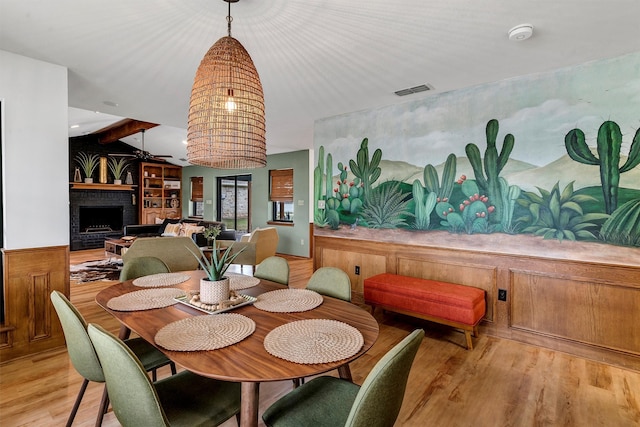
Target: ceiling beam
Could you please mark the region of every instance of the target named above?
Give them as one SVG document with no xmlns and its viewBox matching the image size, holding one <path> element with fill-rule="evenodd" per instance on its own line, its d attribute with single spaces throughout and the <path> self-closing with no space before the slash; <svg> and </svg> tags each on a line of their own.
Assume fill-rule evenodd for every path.
<svg viewBox="0 0 640 427">
<path fill-rule="evenodd" d="M 144 129 L 145 131 L 159 125 L 157 124 L 126 118 L 92 133 L 97 136 L 98 142 L 101 144 L 106 144 L 114 142 L 120 139 L 137 133 Z"/>
</svg>

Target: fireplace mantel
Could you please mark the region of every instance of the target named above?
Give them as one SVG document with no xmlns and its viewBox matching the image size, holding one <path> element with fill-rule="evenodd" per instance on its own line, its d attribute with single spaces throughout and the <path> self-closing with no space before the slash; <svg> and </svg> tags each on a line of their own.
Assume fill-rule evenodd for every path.
<svg viewBox="0 0 640 427">
<path fill-rule="evenodd" d="M 112 184 L 90 183 L 82 183 L 72 182 L 70 184 L 72 190 L 90 190 L 125 191 L 133 191 L 136 185 L 129 185 L 125 184 L 119 185 Z"/>
</svg>

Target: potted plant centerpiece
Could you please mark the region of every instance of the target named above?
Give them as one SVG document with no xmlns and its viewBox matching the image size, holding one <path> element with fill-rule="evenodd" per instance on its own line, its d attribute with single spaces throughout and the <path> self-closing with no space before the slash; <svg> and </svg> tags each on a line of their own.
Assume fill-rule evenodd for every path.
<svg viewBox="0 0 640 427">
<path fill-rule="evenodd" d="M 99 163 L 99 154 L 88 154 L 83 152 L 79 152 L 76 157 L 76 160 L 80 166 L 85 175 L 84 183 L 93 183 L 93 178 L 92 176 Z"/>
<path fill-rule="evenodd" d="M 188 248 L 191 253 L 197 258 L 201 268 L 206 272 L 206 277 L 200 280 L 200 301 L 206 304 L 216 304 L 229 299 L 229 279 L 224 276 L 231 263 L 245 248 L 241 248 L 238 252 L 232 253 L 233 244 L 223 250 L 222 248 L 217 248 L 216 239 L 221 231 L 220 226 L 211 226 L 204 231 L 206 239 L 212 241 L 212 249 L 211 260 L 202 253 L 198 254 Z"/>
<path fill-rule="evenodd" d="M 122 185 L 122 177 L 125 171 L 129 165 L 125 158 L 121 158 L 109 157 L 109 168 L 113 176 L 115 185 Z"/>
</svg>

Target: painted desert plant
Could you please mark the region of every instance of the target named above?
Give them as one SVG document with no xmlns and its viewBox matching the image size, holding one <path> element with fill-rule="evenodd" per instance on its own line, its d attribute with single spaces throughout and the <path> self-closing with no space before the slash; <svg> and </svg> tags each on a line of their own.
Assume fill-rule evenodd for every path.
<svg viewBox="0 0 640 427">
<path fill-rule="evenodd" d="M 407 209 L 408 201 L 404 199 L 408 195 L 402 191 L 400 187 L 400 182 L 394 181 L 389 181 L 382 184 L 372 190 L 364 203 L 361 213 L 361 217 L 367 224 L 371 228 L 398 228 L 407 226 L 406 217 L 412 215 Z"/>
<path fill-rule="evenodd" d="M 506 135 L 499 155 L 496 146 L 496 141 L 499 128 L 498 120 L 492 119 L 486 124 L 486 134 L 487 146 L 483 159 L 478 148 L 475 144 L 466 144 L 465 151 L 473 169 L 476 181 L 481 193 L 487 195 L 494 205 L 495 209 L 494 220 L 501 223 L 503 212 L 501 189 L 499 179 L 499 175 L 505 166 L 514 147 L 514 137 L 511 133 Z"/>
<path fill-rule="evenodd" d="M 590 229 L 594 229 L 600 226 L 595 221 L 606 220 L 610 215 L 598 213 L 590 213 L 584 214 L 581 204 L 595 199 L 588 195 L 574 193 L 572 181 L 560 192 L 558 183 L 549 191 L 537 187 L 541 195 L 530 192 L 524 192 L 518 203 L 529 210 L 529 214 L 517 219 L 528 225 L 522 232 L 526 233 L 532 233 L 537 236 L 541 236 L 545 239 L 592 240 L 597 238 Z"/>
<path fill-rule="evenodd" d="M 635 199 L 627 202 L 613 212 L 610 217 L 603 225 L 599 236 L 606 242 L 618 245 L 627 246 L 640 246 L 640 199 Z"/>
<path fill-rule="evenodd" d="M 465 176 L 458 180 L 461 185 L 461 189 L 466 198 L 459 203 L 457 209 L 447 200 L 441 201 L 437 203 L 435 209 L 438 216 L 442 219 L 441 225 L 453 233 L 459 233 L 466 232 L 467 234 L 480 233 L 489 233 L 495 230 L 489 222 L 490 215 L 495 211 L 495 207 L 491 205 L 487 196 L 479 193 L 479 189 L 475 180 L 467 180 Z"/>
<path fill-rule="evenodd" d="M 418 180 L 415 180 L 412 187 L 412 193 L 415 206 L 414 213 L 414 228 L 421 230 L 426 230 L 430 228 L 431 224 L 431 214 L 436 206 L 437 200 L 436 193 L 432 191 L 427 193 Z"/>
<path fill-rule="evenodd" d="M 443 169 L 442 181 L 440 183 L 437 171 L 433 165 L 429 164 L 425 167 L 423 172 L 424 184 L 426 191 L 435 193 L 437 198 L 441 201 L 450 198 L 455 181 L 457 159 L 454 154 L 450 154 L 446 160 Z"/>
<path fill-rule="evenodd" d="M 361 180 L 364 191 L 364 199 L 368 198 L 369 194 L 372 190 L 372 184 L 375 183 L 381 174 L 381 169 L 379 165 L 381 159 L 382 153 L 380 149 L 375 150 L 371 159 L 369 159 L 368 142 L 368 138 L 364 138 L 357 153 L 356 161 L 352 160 L 349 161 L 349 166 L 354 175 Z"/>
<path fill-rule="evenodd" d="M 640 127 L 635 133 L 626 162 L 621 166 L 619 166 L 622 143 L 622 134 L 618 125 L 612 121 L 606 121 L 600 126 L 597 137 L 597 157 L 592 153 L 585 140 L 585 135 L 583 131 L 576 128 L 567 133 L 565 137 L 565 145 L 568 155 L 575 161 L 589 165 L 599 165 L 601 181 L 606 213 L 610 214 L 616 210 L 618 202 L 618 193 L 620 174 L 631 170 L 640 163 Z"/>
</svg>

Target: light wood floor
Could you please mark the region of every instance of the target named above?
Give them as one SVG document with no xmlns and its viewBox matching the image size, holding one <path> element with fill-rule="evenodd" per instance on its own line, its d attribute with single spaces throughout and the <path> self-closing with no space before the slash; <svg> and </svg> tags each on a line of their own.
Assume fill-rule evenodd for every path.
<svg viewBox="0 0 640 427">
<path fill-rule="evenodd" d="M 640 426 L 640 373 L 617 368 L 562 353 L 483 335 L 475 341 L 475 349 L 469 352 L 463 348 L 464 336 L 445 327 L 376 311 L 381 333 L 379 339 L 370 351 L 351 365 L 354 381 L 360 384 L 379 358 L 413 329 L 421 326 L 427 333 L 413 365 L 397 426 Z M 70 363 L 64 348 L 0 365 L 0 426 L 55 426 L 64 425 L 82 380 Z M 95 294 L 110 282 L 95 282 L 81 285 L 72 285 L 71 299 L 88 321 L 99 323 L 115 333 L 119 323 L 94 303 Z M 90 384 L 73 426 L 90 426 L 94 424 L 103 385 Z M 261 384 L 260 412 L 292 387 L 289 381 Z M 303 288 L 312 271 L 311 260 L 290 257 L 292 286 Z M 103 251 L 72 251 L 71 264 L 103 257 Z M 103 426 L 119 426 L 111 410 L 105 418 Z M 235 419 L 230 419 L 224 427 L 236 426 Z"/>
</svg>

